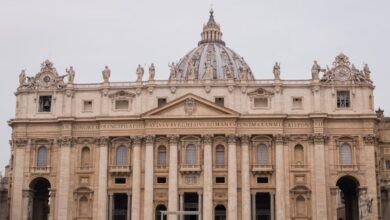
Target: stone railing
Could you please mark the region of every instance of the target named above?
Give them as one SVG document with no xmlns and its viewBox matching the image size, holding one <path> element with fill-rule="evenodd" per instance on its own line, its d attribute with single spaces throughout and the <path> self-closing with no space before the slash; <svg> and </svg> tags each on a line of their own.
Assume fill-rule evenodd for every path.
<svg viewBox="0 0 390 220">
<path fill-rule="evenodd" d="M 50 173 L 51 169 L 51 167 L 49 166 L 35 166 L 31 168 L 31 172 L 35 174 L 45 174 Z"/>
<path fill-rule="evenodd" d="M 271 164 L 254 164 L 253 166 L 252 164 L 252 168 L 251 171 L 255 174 L 261 174 L 268 173 L 272 173 L 274 169 L 274 166 Z"/>
<path fill-rule="evenodd" d="M 334 165 L 334 168 L 338 171 L 358 171 L 360 168 L 360 166 L 358 165 Z"/>
<path fill-rule="evenodd" d="M 109 168 L 109 172 L 113 174 L 129 174 L 131 171 L 131 166 L 127 165 L 128 166 L 123 166 L 111 165 Z"/>
<path fill-rule="evenodd" d="M 200 173 L 201 171 L 201 165 L 195 164 L 181 164 L 180 168 L 180 172 L 185 173 Z"/>
</svg>

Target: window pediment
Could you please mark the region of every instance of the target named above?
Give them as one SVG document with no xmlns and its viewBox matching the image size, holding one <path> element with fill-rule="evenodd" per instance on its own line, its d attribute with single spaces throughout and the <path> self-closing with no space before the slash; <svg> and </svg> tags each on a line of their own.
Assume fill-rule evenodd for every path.
<svg viewBox="0 0 390 220">
<path fill-rule="evenodd" d="M 274 95 L 274 92 L 272 92 L 268 90 L 261 88 L 259 88 L 253 91 L 248 93 L 248 96 L 253 97 L 269 97 Z"/>
</svg>

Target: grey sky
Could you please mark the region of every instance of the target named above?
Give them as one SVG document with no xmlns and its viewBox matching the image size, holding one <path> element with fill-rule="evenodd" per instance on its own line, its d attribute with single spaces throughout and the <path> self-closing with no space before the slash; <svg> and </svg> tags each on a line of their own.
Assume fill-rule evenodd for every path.
<svg viewBox="0 0 390 220">
<path fill-rule="evenodd" d="M 19 70 L 27 69 L 27 75 L 35 75 L 39 70 L 41 62 L 48 58 L 52 61 L 59 72 L 65 75 L 65 68 L 71 65 L 76 69 L 76 83 L 101 82 L 101 72 L 104 66 L 108 65 L 112 71 L 111 81 L 134 81 L 137 64 L 156 63 L 156 79 L 168 79 L 168 62 L 177 61 L 196 45 L 199 40 L 203 24 L 207 21 L 210 4 L 214 5 L 216 21 L 221 24 L 224 40 L 228 46 L 246 59 L 257 79 L 272 78 L 272 68 L 275 61 L 281 62 L 282 78 L 289 79 L 303 79 L 311 77 L 310 71 L 313 60 L 317 60 L 321 66 L 331 65 L 336 55 L 343 51 L 357 67 L 361 69 L 364 62 L 369 63 L 376 88 L 375 96 L 376 106 L 390 110 L 390 104 L 386 97 L 390 94 L 388 71 L 390 44 L 390 2 L 386 0 L 323 0 L 319 1 L 313 0 L 248 0 L 244 1 L 210 0 L 121 1 L 112 0 L 108 1 L 84 0 L 70 1 L 36 0 L 32 1 L 0 0 L 0 70 L 2 71 L 0 83 L 2 105 L 0 117 L 0 171 L 8 162 L 10 148 L 8 142 L 11 138 L 11 130 L 5 122 L 14 116 L 15 106 L 15 98 L 13 94 L 17 87 Z"/>
</svg>

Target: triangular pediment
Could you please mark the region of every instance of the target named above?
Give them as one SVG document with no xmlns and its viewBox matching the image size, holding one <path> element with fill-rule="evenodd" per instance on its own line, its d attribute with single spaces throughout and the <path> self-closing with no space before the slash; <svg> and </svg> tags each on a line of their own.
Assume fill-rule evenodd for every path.
<svg viewBox="0 0 390 220">
<path fill-rule="evenodd" d="M 224 118 L 239 117 L 239 113 L 233 110 L 218 105 L 210 101 L 190 93 L 169 102 L 163 106 L 155 108 L 147 112 L 142 115 L 143 118 L 194 118 L 217 118 L 221 117 Z"/>
</svg>

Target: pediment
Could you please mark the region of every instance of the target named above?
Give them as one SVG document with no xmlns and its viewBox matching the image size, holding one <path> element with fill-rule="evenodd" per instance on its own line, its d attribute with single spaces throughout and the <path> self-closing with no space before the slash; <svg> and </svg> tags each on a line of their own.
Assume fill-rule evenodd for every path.
<svg viewBox="0 0 390 220">
<path fill-rule="evenodd" d="M 239 113 L 233 110 L 223 107 L 219 106 L 212 102 L 190 93 L 169 102 L 163 106 L 153 109 L 147 112 L 142 115 L 143 118 L 189 118 L 187 117 L 196 118 L 207 118 L 209 117 L 214 118 L 223 117 L 221 118 L 230 117 L 238 117 Z"/>
<path fill-rule="evenodd" d="M 274 95 L 274 93 L 273 92 L 262 88 L 258 88 L 258 89 L 253 90 L 255 91 L 248 92 L 248 96 L 259 96 L 266 97 Z"/>
</svg>

